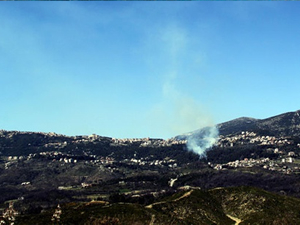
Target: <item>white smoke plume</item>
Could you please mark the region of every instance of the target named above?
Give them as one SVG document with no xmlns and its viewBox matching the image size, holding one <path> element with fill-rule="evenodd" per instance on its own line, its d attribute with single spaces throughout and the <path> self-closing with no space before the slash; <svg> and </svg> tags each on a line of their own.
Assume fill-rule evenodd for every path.
<svg viewBox="0 0 300 225">
<path fill-rule="evenodd" d="M 205 157 L 206 155 L 206 150 L 209 150 L 213 145 L 217 143 L 219 135 L 219 132 L 216 126 L 212 126 L 210 127 L 206 127 L 198 131 L 196 131 L 191 134 L 187 137 L 187 147 L 189 151 L 193 151 L 201 157 Z"/>
<path fill-rule="evenodd" d="M 187 30 L 176 23 L 158 32 L 157 43 L 160 43 L 159 48 L 161 51 L 161 59 L 165 59 L 165 67 L 162 76 L 162 95 L 159 103 L 151 110 L 149 120 L 154 129 L 160 132 L 160 136 L 167 137 L 178 135 L 176 138 L 187 140 L 187 149 L 194 152 L 200 156 L 204 155 L 206 150 L 212 147 L 218 139 L 218 130 L 213 121 L 209 108 L 202 104 L 204 96 L 200 95 L 191 94 L 194 92 L 183 87 L 189 83 L 185 81 L 196 79 L 195 82 L 199 82 L 198 89 L 202 86 L 200 69 L 203 62 L 199 63 L 201 58 L 205 54 L 199 46 L 195 44 L 195 39 L 191 38 Z M 189 68 L 199 68 L 194 71 Z M 185 136 L 186 132 L 192 133 Z M 195 133 L 190 131 L 197 130 Z"/>
</svg>

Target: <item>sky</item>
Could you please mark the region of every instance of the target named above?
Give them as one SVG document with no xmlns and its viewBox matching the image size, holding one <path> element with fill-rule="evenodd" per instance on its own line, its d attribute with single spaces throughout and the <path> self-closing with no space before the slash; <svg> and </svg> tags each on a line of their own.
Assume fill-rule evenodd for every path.
<svg viewBox="0 0 300 225">
<path fill-rule="evenodd" d="M 261 2 L 257 1 L 243 2 L 220 2 L 3 2 L 0 7 L 0 129 L 9 130 L 51 132 L 68 135 L 85 135 L 94 134 L 118 138 L 148 137 L 159 138 L 168 138 L 204 127 L 210 126 L 244 116 L 262 119 L 285 112 L 299 110 L 300 59 L 300 15 L 299 10 L 300 2 Z"/>
</svg>

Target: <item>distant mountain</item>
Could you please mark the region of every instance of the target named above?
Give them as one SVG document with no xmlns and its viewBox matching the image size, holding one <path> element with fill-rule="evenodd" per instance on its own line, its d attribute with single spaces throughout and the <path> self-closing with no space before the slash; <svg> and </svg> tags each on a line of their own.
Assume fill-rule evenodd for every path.
<svg viewBox="0 0 300 225">
<path fill-rule="evenodd" d="M 300 110 L 297 111 L 285 113 L 268 118 L 264 119 L 258 119 L 243 117 L 236 119 L 223 123 L 217 125 L 220 135 L 225 135 L 234 134 L 238 133 L 242 131 L 253 131 L 257 133 L 262 133 L 266 135 L 281 136 L 300 136 Z"/>
</svg>

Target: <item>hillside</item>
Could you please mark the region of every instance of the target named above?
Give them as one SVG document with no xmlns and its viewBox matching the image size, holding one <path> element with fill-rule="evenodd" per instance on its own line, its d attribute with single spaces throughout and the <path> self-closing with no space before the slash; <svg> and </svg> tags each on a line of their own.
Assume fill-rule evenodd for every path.
<svg viewBox="0 0 300 225">
<path fill-rule="evenodd" d="M 240 225 L 247 224 L 256 225 L 267 224 L 279 225 L 288 224 L 299 224 L 299 213 L 300 208 L 299 206 L 300 200 L 291 197 L 281 196 L 255 188 L 247 187 L 234 187 L 230 188 L 217 188 L 209 191 L 215 198 L 219 199 L 223 208 L 225 213 L 240 219 L 241 220 Z"/>
<path fill-rule="evenodd" d="M 224 123 L 218 124 L 218 127 L 220 135 L 224 135 L 235 134 L 241 132 L 241 131 L 258 132 L 264 133 L 264 135 L 283 136 L 300 136 L 300 109 L 299 111 L 284 113 L 279 115 L 264 119 L 258 119 L 243 117 L 229 121 Z"/>
<path fill-rule="evenodd" d="M 63 204 L 59 210 L 60 217 L 56 220 L 61 224 L 137 224 L 159 224 L 163 225 L 178 224 L 197 224 L 201 225 L 214 224 L 224 225 L 237 224 L 265 224 L 284 225 L 297 224 L 300 220 L 300 199 L 282 196 L 267 192 L 260 189 L 245 187 L 239 187 L 237 188 L 217 188 L 206 191 L 195 189 L 180 191 L 170 196 L 160 199 L 149 205 L 144 205 L 133 203 L 125 203 L 119 202 L 115 203 L 111 203 L 103 201 L 97 201 L 86 203 L 71 203 Z M 18 216 L 16 222 L 19 224 L 52 224 L 51 217 L 53 220 L 54 208 L 37 215 L 33 215 Z"/>
<path fill-rule="evenodd" d="M 262 120 L 244 117 L 218 125 L 220 134 L 215 144 L 206 150 L 204 158 L 187 149 L 188 137 L 198 138 L 199 143 L 213 132 L 207 128 L 166 140 L 147 138 L 118 139 L 96 135 L 82 136 L 68 136 L 51 133 L 10 131 L 0 130 L 0 213 L 4 212 L 10 202 L 22 215 L 23 224 L 39 224 L 29 222 L 39 220 L 47 225 L 55 207 L 60 204 L 64 213 L 61 219 L 65 219 L 65 224 L 73 224 L 78 221 L 83 224 L 101 224 L 105 220 L 110 224 L 128 224 L 134 221 L 145 221 L 149 224 L 185 224 L 221 224 L 220 221 L 226 221 L 222 224 L 232 224 L 241 220 L 241 224 L 270 224 L 272 214 L 274 224 L 290 224 L 298 218 L 298 208 L 287 218 L 282 219 L 273 215 L 278 203 L 291 206 L 297 199 L 287 197 L 300 197 L 300 158 L 299 111 L 283 114 Z M 261 202 L 262 212 L 253 207 L 258 202 L 252 202 L 251 197 L 261 199 L 274 199 L 275 202 L 265 200 Z M 197 187 L 193 191 L 184 193 L 179 190 L 187 186 Z M 246 198 L 248 191 L 253 194 Z M 234 207 L 245 211 L 235 211 Z M 266 218 L 266 220 L 256 220 L 259 218 Z M 284 207 L 279 210 L 288 210 Z M 130 217 L 127 212 L 131 212 Z"/>
</svg>

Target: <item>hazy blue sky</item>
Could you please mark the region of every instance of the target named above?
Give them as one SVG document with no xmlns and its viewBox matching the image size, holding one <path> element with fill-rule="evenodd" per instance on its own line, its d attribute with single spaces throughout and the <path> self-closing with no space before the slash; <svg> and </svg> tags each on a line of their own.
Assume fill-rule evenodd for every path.
<svg viewBox="0 0 300 225">
<path fill-rule="evenodd" d="M 120 138 L 127 137 L 160 137 L 167 138 L 205 126 L 227 121 L 242 116 L 264 118 L 288 111 L 299 110 L 300 88 L 300 2 L 258 2 L 253 2 L 3 2 L 0 6 L 0 82 L 1 93 L 0 129 L 13 130 L 53 132 L 70 135 L 89 134 L 95 133 L 100 135 Z"/>
</svg>

